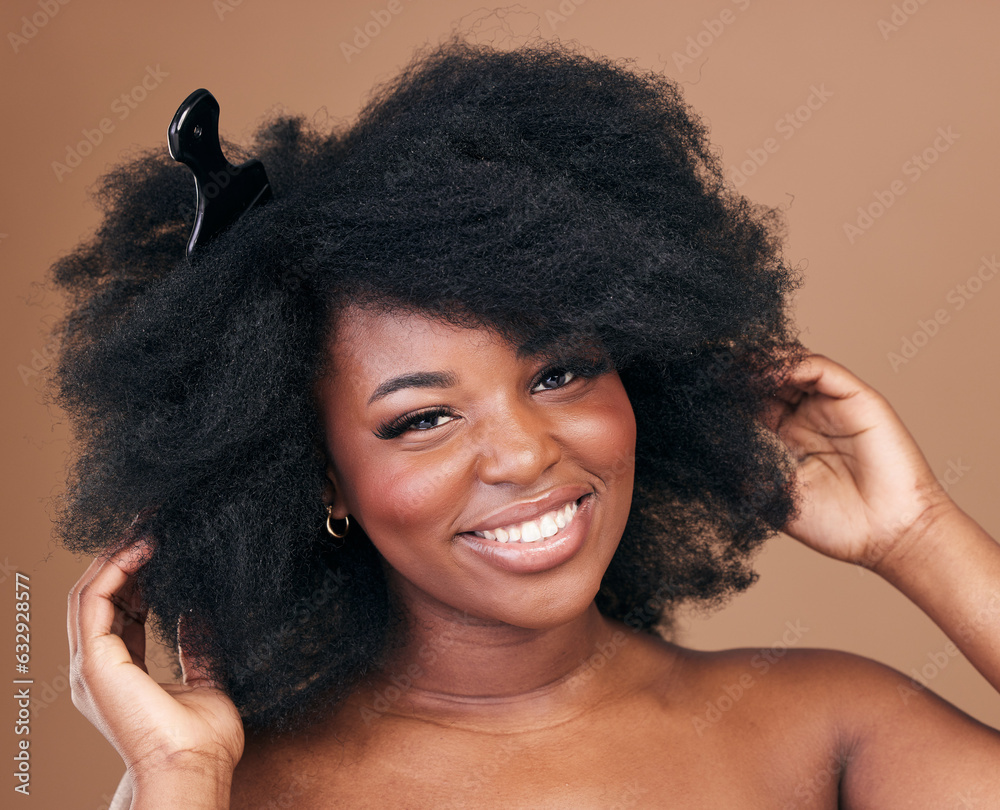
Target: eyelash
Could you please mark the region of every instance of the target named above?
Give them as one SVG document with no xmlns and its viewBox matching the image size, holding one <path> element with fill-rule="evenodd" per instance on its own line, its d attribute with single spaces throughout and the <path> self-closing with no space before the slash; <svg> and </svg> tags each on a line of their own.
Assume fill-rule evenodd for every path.
<svg viewBox="0 0 1000 810">
<path fill-rule="evenodd" d="M 395 438 L 411 430 L 415 424 L 441 416 L 453 416 L 450 410 L 438 407 L 433 407 L 425 410 L 407 414 L 382 424 L 374 433 L 378 438 L 387 440 Z M 564 385 L 568 385 L 576 379 L 590 379 L 608 371 L 606 364 L 587 361 L 577 361 L 571 364 L 556 366 L 550 366 L 537 375 L 531 386 L 532 392 L 543 381 L 550 377 L 570 373 L 574 377 Z M 556 390 L 566 386 L 558 386 L 544 390 Z"/>
</svg>

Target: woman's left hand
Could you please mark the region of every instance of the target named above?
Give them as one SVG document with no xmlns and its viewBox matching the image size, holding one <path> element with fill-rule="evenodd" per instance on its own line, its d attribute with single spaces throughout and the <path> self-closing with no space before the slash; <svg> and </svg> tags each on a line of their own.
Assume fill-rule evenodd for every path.
<svg viewBox="0 0 1000 810">
<path fill-rule="evenodd" d="M 802 497 L 800 515 L 785 527 L 785 532 L 812 548 L 834 558 L 874 568 L 890 553 L 911 541 L 928 519 L 956 507 L 939 484 L 920 450 L 892 407 L 881 395 L 842 366 L 821 355 L 810 355 L 791 372 L 767 419 L 798 462 L 797 477 Z"/>
</svg>

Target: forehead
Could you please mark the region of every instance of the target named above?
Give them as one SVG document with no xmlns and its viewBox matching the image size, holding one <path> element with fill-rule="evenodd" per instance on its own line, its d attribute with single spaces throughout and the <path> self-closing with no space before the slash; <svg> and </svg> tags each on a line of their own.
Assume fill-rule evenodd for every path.
<svg viewBox="0 0 1000 810">
<path fill-rule="evenodd" d="M 486 327 L 460 327 L 426 313 L 397 310 L 387 311 L 369 307 L 349 306 L 338 316 L 330 345 L 331 357 L 335 371 L 391 371 L 446 358 L 459 352 L 471 352 L 493 349 L 506 349 L 513 353 L 517 349 L 493 330 Z"/>
<path fill-rule="evenodd" d="M 360 395 L 369 396 L 377 385 L 390 377 L 417 372 L 452 372 L 458 376 L 472 364 L 475 370 L 497 367 L 483 364 L 548 361 L 554 362 L 581 357 L 603 364 L 609 360 L 597 340 L 584 336 L 538 334 L 518 343 L 495 328 L 476 324 L 470 316 L 464 325 L 457 325 L 439 316 L 417 310 L 350 304 L 335 317 L 334 326 L 328 345 L 329 365 L 326 376 L 336 379 L 342 389 L 348 383 Z"/>
</svg>

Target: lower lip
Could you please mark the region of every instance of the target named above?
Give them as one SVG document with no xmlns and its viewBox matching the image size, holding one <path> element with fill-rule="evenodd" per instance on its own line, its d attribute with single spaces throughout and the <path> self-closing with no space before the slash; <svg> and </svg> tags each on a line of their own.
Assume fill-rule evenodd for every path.
<svg viewBox="0 0 1000 810">
<path fill-rule="evenodd" d="M 491 541 L 470 533 L 463 533 L 455 536 L 463 545 L 495 567 L 516 573 L 535 573 L 548 570 L 566 562 L 576 555 L 583 546 L 591 525 L 593 495 L 589 494 L 583 498 L 571 523 L 555 535 L 532 543 Z"/>
</svg>

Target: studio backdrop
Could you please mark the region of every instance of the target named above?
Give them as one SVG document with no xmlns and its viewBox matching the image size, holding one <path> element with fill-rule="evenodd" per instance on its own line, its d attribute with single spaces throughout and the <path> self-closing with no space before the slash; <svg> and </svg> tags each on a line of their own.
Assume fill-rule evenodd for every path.
<svg viewBox="0 0 1000 810">
<path fill-rule="evenodd" d="M 0 162 L 0 259 L 2 263 L 3 519 L 1 562 L 4 678 L 30 682 L 30 796 L 15 794 L 11 762 L 18 753 L 17 700 L 4 701 L 0 749 L 3 807 L 105 809 L 123 770 L 116 753 L 75 709 L 70 698 L 65 620 L 66 594 L 88 563 L 57 547 L 51 537 L 52 505 L 62 489 L 69 449 L 66 421 L 45 399 L 44 380 L 55 355 L 48 332 L 64 304 L 46 285 L 47 266 L 93 230 L 99 217 L 87 194 L 101 174 L 137 147 L 166 146 L 166 128 L 177 106 L 193 90 L 206 86 L 221 102 L 223 136 L 240 141 L 277 105 L 328 126 L 354 119 L 371 88 L 408 62 L 415 48 L 461 31 L 471 40 L 506 47 L 538 37 L 566 40 L 674 78 L 707 125 L 732 185 L 752 200 L 782 209 L 787 229 L 785 259 L 804 274 L 793 308 L 803 343 L 853 370 L 893 402 L 951 496 L 995 537 L 1000 531 L 997 346 L 1000 342 L 1000 234 L 998 228 L 1000 89 L 1000 6 L 989 0 L 851 0 L 817 4 L 775 0 L 534 0 L 498 9 L 476 0 L 175 0 L 169 3 L 131 3 L 120 0 L 6 0 L 0 9 Z M 928 619 L 873 572 L 826 559 L 779 535 L 759 555 L 760 582 L 715 614 L 683 616 L 675 640 L 697 648 L 756 647 L 763 663 L 739 689 L 752 689 L 791 647 L 830 647 L 862 654 L 895 667 L 986 723 L 1000 725 L 1000 700 Z M 15 583 L 30 587 L 30 661 L 17 671 Z M 691 719 L 710 726 L 724 721 L 733 693 Z M 152 650 L 161 679 L 171 677 L 167 654 Z"/>
</svg>

